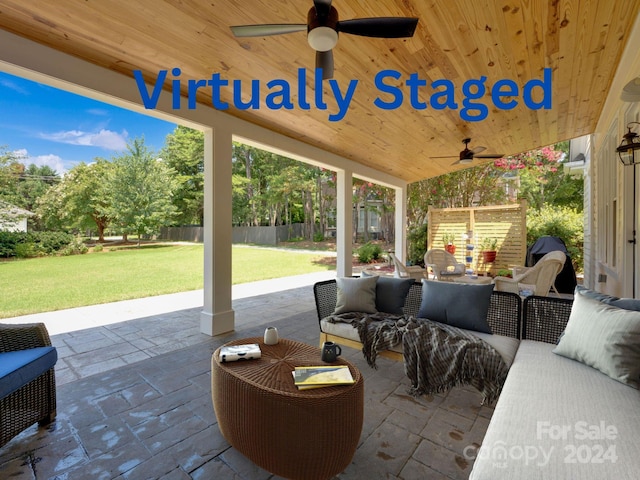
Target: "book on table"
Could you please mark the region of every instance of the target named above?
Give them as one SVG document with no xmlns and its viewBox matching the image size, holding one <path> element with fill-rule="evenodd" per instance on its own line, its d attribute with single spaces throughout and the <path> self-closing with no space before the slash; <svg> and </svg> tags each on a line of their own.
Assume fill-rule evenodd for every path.
<svg viewBox="0 0 640 480">
<path fill-rule="evenodd" d="M 261 358 L 261 351 L 258 344 L 240 344 L 242 345 L 224 346 L 220 349 L 220 360 L 224 363 L 242 360 L 257 359 Z"/>
<path fill-rule="evenodd" d="M 293 376 L 295 385 L 300 389 L 316 388 L 328 386 L 341 385 L 350 385 L 356 383 L 347 365 L 336 365 L 334 366 L 312 366 L 294 367 Z"/>
</svg>

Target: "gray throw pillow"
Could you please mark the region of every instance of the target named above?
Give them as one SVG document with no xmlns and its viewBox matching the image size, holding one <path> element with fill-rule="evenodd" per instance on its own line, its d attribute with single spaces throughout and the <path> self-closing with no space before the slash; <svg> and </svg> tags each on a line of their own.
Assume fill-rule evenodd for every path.
<svg viewBox="0 0 640 480">
<path fill-rule="evenodd" d="M 376 301 L 376 285 L 378 278 L 377 276 L 362 278 L 351 278 L 341 277 L 336 279 L 337 285 L 337 300 L 334 314 L 338 314 L 352 312 L 375 313 L 377 312 L 375 301 Z"/>
<path fill-rule="evenodd" d="M 610 303 L 611 301 L 618 300 L 618 297 L 607 294 L 602 293 L 592 290 L 580 285 L 576 285 L 574 293 L 574 296 L 579 294 L 598 301 L 604 303 Z"/>
<path fill-rule="evenodd" d="M 610 305 L 619 308 L 627 310 L 640 312 L 640 299 L 628 298 L 618 298 L 607 303 Z"/>
<path fill-rule="evenodd" d="M 418 317 L 448 324 L 459 328 L 491 334 L 492 332 L 487 322 L 487 315 L 494 284 L 483 285 L 461 284 L 448 282 L 428 281 L 423 281 L 421 305 L 419 310 Z"/>
<path fill-rule="evenodd" d="M 580 362 L 595 368 L 614 379 L 637 389 L 640 389 L 640 312 L 617 308 L 581 294 L 575 295 L 569 320 L 563 336 L 553 352 L 557 354 Z"/>
<path fill-rule="evenodd" d="M 415 282 L 414 278 L 404 279 L 380 276 L 378 279 L 376 287 L 376 308 L 378 311 L 397 315 L 402 315 L 407 295 L 411 287 Z M 363 271 L 363 277 L 367 275 Z"/>
<path fill-rule="evenodd" d="M 628 298 L 622 298 L 594 291 L 582 286 L 577 285 L 574 294 L 580 294 L 610 305 L 627 310 L 640 311 L 640 299 Z"/>
</svg>

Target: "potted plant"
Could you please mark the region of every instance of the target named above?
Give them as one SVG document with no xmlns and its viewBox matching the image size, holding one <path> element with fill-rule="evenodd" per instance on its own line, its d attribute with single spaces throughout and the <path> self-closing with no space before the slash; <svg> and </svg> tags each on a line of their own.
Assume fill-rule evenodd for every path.
<svg viewBox="0 0 640 480">
<path fill-rule="evenodd" d="M 481 252 L 483 256 L 483 261 L 486 263 L 491 263 L 495 261 L 496 256 L 497 242 L 497 238 L 485 238 L 481 244 Z"/>
<path fill-rule="evenodd" d="M 497 276 L 507 277 L 508 278 L 512 278 L 512 270 L 506 269 L 499 269 L 497 273 Z"/>
<path fill-rule="evenodd" d="M 445 233 L 442 237 L 444 246 L 446 251 L 453 255 L 454 253 L 455 255 L 456 247 L 454 244 L 455 237 L 454 234 L 450 233 Z"/>
</svg>

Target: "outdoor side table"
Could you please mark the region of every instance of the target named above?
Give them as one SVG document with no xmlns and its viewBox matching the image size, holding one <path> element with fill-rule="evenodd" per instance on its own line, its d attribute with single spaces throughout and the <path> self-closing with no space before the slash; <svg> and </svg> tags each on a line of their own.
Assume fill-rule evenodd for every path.
<svg viewBox="0 0 640 480">
<path fill-rule="evenodd" d="M 272 473 L 289 479 L 312 480 L 328 479 L 343 471 L 351 462 L 359 441 L 363 423 L 364 383 L 362 375 L 355 366 L 340 358 L 334 364 L 348 365 L 355 381 L 354 385 L 347 385 L 300 390 L 294 385 L 292 372 L 296 366 L 326 365 L 320 358 L 321 352 L 317 347 L 281 338 L 277 345 L 265 345 L 261 337 L 236 340 L 225 345 L 258 343 L 261 350 L 261 358 L 223 363 L 219 361 L 219 348 L 212 355 L 212 398 L 221 433 L 231 445 L 259 466 Z"/>
<path fill-rule="evenodd" d="M 490 284 L 494 281 L 491 277 L 485 276 L 473 276 L 475 277 L 467 276 L 463 276 L 452 279 L 455 283 L 476 284 Z"/>
</svg>

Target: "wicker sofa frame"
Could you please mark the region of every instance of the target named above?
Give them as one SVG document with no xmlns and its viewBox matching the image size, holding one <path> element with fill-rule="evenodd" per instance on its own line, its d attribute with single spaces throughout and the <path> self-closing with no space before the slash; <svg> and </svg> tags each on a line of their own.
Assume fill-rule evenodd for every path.
<svg viewBox="0 0 640 480">
<path fill-rule="evenodd" d="M 493 291 L 487 319 L 493 333 L 514 338 L 532 340 L 548 343 L 556 343 L 564 330 L 569 319 L 573 300 L 569 298 L 564 298 L 549 296 L 529 296 L 523 300 L 516 293 Z M 337 284 L 335 280 L 327 280 L 314 284 L 314 294 L 318 321 L 332 314 L 335 309 L 337 298 Z M 406 315 L 417 315 L 421 302 L 422 284 L 416 281 L 409 290 L 403 310 Z M 320 330 L 320 346 L 325 341 L 336 341 L 353 348 L 363 348 L 360 343 L 325 333 Z M 401 361 L 403 356 L 395 352 L 381 352 L 381 355 Z"/>
<path fill-rule="evenodd" d="M 54 367 L 0 400 L 0 448 L 15 436 L 31 425 L 37 422 L 41 425 L 47 424 L 54 420 L 56 413 L 56 393 Z M 0 324 L 0 353 L 52 345 L 47 329 L 43 323 L 21 325 Z"/>
<path fill-rule="evenodd" d="M 531 296 L 526 298 L 523 303 L 522 334 L 522 339 L 532 340 L 555 344 L 558 340 L 567 325 L 571 311 L 573 299 L 547 296 Z"/>
<path fill-rule="evenodd" d="M 491 296 L 491 300 L 487 317 L 487 321 L 493 333 L 517 339 L 521 338 L 522 303 L 520 296 L 514 293 L 494 291 Z M 319 322 L 324 318 L 332 314 L 335 309 L 337 298 L 337 286 L 336 279 L 315 283 L 314 289 L 315 304 Z M 403 311 L 405 315 L 417 316 L 421 304 L 422 292 L 422 283 L 416 281 L 411 287 L 407 295 Z M 362 344 L 353 340 L 323 332 L 320 324 L 320 346 L 326 341 L 333 341 L 352 348 L 362 349 Z M 392 351 L 383 351 L 378 355 L 398 361 L 404 361 L 403 354 Z"/>
</svg>

